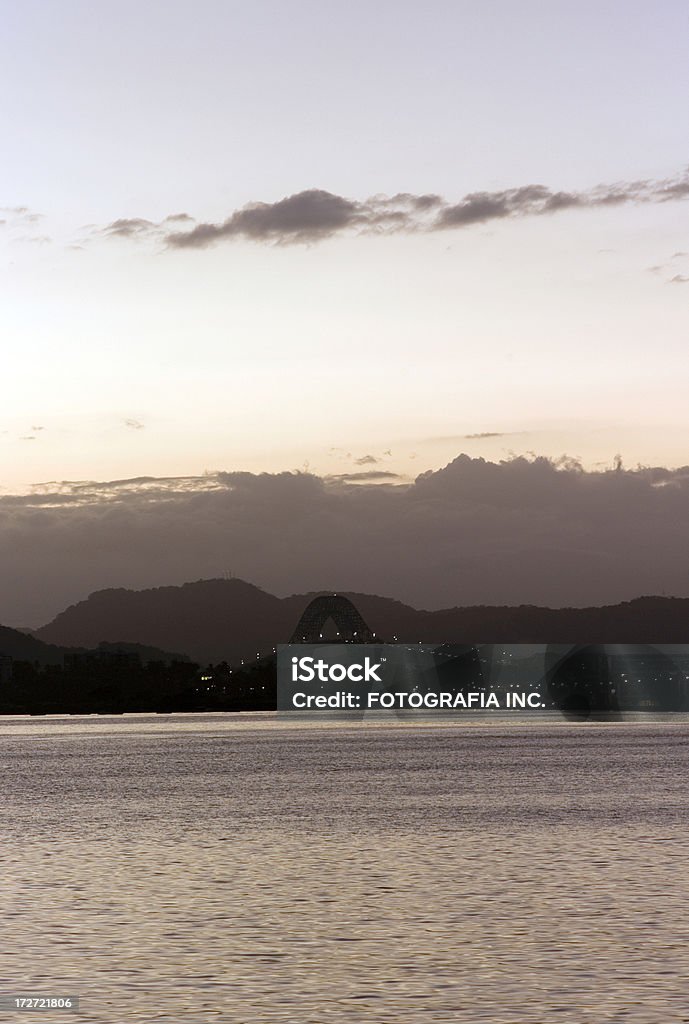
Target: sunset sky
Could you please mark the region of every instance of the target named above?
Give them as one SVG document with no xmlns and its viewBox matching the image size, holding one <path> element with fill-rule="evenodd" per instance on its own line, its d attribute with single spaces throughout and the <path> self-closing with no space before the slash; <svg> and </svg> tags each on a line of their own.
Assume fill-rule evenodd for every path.
<svg viewBox="0 0 689 1024">
<path fill-rule="evenodd" d="M 20 493 L 43 481 L 304 468 L 323 475 L 378 468 L 408 476 L 443 465 L 462 452 L 493 459 L 530 452 L 580 457 L 588 468 L 609 465 L 619 451 L 627 463 L 682 465 L 689 462 L 686 344 L 689 326 L 689 147 L 686 134 L 689 14 L 684 3 L 389 2 L 338 4 L 315 2 L 83 2 L 3 2 L 0 206 L 0 323 L 5 384 L 0 416 L 3 492 Z"/>
<path fill-rule="evenodd" d="M 599 604 L 648 594 L 689 594 L 689 410 L 689 145 L 687 134 L 689 11 L 684 3 L 590 2 L 285 2 L 1 0 L 0 312 L 4 381 L 0 415 L 0 623 L 34 627 L 96 588 L 155 586 L 233 573 L 276 593 L 323 589 L 376 591 L 426 608 L 475 603 Z"/>
</svg>

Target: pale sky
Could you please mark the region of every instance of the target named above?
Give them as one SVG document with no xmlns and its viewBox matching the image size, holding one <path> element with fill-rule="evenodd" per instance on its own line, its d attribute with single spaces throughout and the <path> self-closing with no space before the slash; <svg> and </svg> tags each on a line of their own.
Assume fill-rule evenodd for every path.
<svg viewBox="0 0 689 1024">
<path fill-rule="evenodd" d="M 586 466 L 609 465 L 619 451 L 627 464 L 689 464 L 687 341 L 689 337 L 689 146 L 687 139 L 689 10 L 684 2 L 379 2 L 273 2 L 13 0 L 1 3 L 0 320 L 4 376 L 0 429 L 3 491 L 20 493 L 43 481 L 309 468 L 322 476 L 375 467 L 408 476 L 442 466 L 462 452 L 497 460 L 512 453 L 579 456 Z M 258 222 L 240 213 L 249 203 L 264 203 Z M 383 198 L 401 194 L 394 221 Z M 548 192 L 512 192 L 537 184 Z"/>
</svg>

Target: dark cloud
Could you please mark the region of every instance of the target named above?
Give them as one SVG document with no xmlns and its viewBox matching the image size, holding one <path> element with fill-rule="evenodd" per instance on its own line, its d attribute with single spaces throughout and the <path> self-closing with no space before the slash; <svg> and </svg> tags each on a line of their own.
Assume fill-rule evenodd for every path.
<svg viewBox="0 0 689 1024">
<path fill-rule="evenodd" d="M 236 212 L 221 224 L 200 223 L 190 232 L 174 233 L 168 236 L 168 244 L 185 249 L 203 247 L 224 238 L 243 237 L 258 241 L 299 242 L 316 241 L 363 221 L 361 205 L 323 190 L 312 189 L 288 197 L 272 204 L 262 203 L 251 204 Z"/>
<path fill-rule="evenodd" d="M 402 231 L 429 230 L 431 213 L 444 205 L 441 197 L 429 194 L 418 195 L 399 193 L 391 197 L 378 195 L 360 203 L 324 190 L 310 189 L 290 196 L 273 203 L 252 203 L 236 211 L 222 223 L 200 223 L 190 231 L 172 232 L 167 237 L 167 244 L 174 248 L 203 248 L 220 241 L 240 238 L 277 244 L 317 242 L 349 230 L 372 233 L 391 233 Z"/>
<path fill-rule="evenodd" d="M 364 201 L 356 201 L 319 189 L 309 189 L 271 203 L 255 202 L 235 211 L 221 223 L 198 223 L 192 230 L 169 232 L 165 239 L 171 248 L 204 248 L 221 241 L 241 238 L 278 244 L 316 242 L 352 230 L 360 233 L 427 232 L 454 229 L 519 217 L 551 215 L 565 210 L 670 201 L 689 197 L 689 171 L 674 179 L 637 181 L 604 185 L 582 192 L 554 190 L 540 184 L 531 184 L 507 190 L 471 192 L 455 203 L 435 194 L 414 194 L 401 192 L 391 196 L 375 195 Z M 140 230 L 134 229 L 129 234 L 136 236 Z M 126 221 L 124 230 L 110 233 L 127 233 Z"/>
<path fill-rule="evenodd" d="M 186 212 L 170 214 L 161 221 L 138 217 L 120 218 L 95 231 L 96 235 L 112 238 L 163 242 L 171 249 L 199 249 L 224 241 L 242 239 L 271 244 L 313 243 L 348 232 L 381 234 L 444 231 L 515 218 L 552 215 L 565 210 L 588 209 L 642 203 L 657 203 L 689 198 L 689 175 L 689 171 L 673 179 L 647 180 L 601 185 L 586 191 L 553 190 L 541 184 L 530 184 L 506 190 L 470 192 L 456 203 L 433 193 L 417 194 L 401 192 L 391 196 L 375 195 L 363 201 L 353 200 L 322 189 L 311 188 L 272 202 L 253 202 L 233 212 L 221 222 L 197 222 Z M 28 220 L 37 217 L 20 207 L 12 211 Z"/>
<path fill-rule="evenodd" d="M 686 552 L 689 548 L 689 469 L 638 468 L 587 472 L 576 461 L 516 458 L 495 463 L 462 455 L 441 471 L 423 474 L 410 484 L 372 470 L 369 479 L 356 473 L 323 479 L 308 473 L 255 474 L 227 472 L 198 477 L 45 484 L 28 496 L 0 496 L 0 556 L 5 584 L 0 590 L 0 623 L 37 625 L 93 590 L 111 586 L 145 587 L 215 576 L 229 564 L 234 573 L 279 594 L 332 588 L 385 594 L 427 608 L 486 603 L 568 605 L 602 604 L 665 591 L 685 595 L 689 586 Z"/>
<path fill-rule="evenodd" d="M 355 463 L 358 465 L 373 465 L 377 464 L 380 460 L 374 456 L 369 454 L 365 455 L 355 459 Z"/>
<path fill-rule="evenodd" d="M 475 193 L 468 196 L 458 204 L 447 206 L 442 210 L 436 223 L 436 227 L 445 228 L 466 226 L 506 217 L 512 212 L 505 193 Z"/>
<path fill-rule="evenodd" d="M 548 196 L 544 203 L 542 212 L 554 212 L 579 206 L 585 205 L 585 198 L 572 193 L 562 192 L 557 192 Z"/>
<path fill-rule="evenodd" d="M 292 195 L 273 203 L 258 202 L 249 204 L 218 224 L 200 223 L 191 231 L 171 233 L 166 239 L 170 246 L 180 248 L 202 248 L 224 239 L 243 238 L 256 241 L 278 243 L 315 242 L 352 228 L 372 232 L 409 231 L 421 226 L 423 217 L 430 211 L 444 204 L 440 196 L 428 194 L 418 195 L 400 193 L 391 197 L 379 195 L 362 202 L 354 201 L 324 190 L 310 189 Z"/>
</svg>

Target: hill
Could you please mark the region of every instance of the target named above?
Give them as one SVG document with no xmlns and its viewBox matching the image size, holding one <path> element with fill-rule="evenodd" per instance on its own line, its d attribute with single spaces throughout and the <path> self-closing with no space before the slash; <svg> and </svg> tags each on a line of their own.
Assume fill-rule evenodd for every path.
<svg viewBox="0 0 689 1024">
<path fill-rule="evenodd" d="M 120 589 L 101 590 L 59 614 L 53 621 L 35 632 L 37 637 L 49 644 L 94 647 L 103 641 L 136 643 L 159 648 L 180 650 L 202 664 L 228 661 L 233 664 L 270 653 L 274 645 L 288 641 L 306 605 L 322 592 L 296 595 L 281 599 L 239 579 L 210 579 L 187 584 L 136 591 Z M 648 597 L 601 607 L 552 609 L 533 606 L 504 607 L 498 606 L 457 607 L 436 611 L 421 611 L 393 599 L 368 594 L 346 593 L 380 639 L 428 642 L 579 643 L 689 643 L 689 599 Z"/>
<path fill-rule="evenodd" d="M 62 648 L 43 641 L 21 631 L 0 625 L 0 655 L 8 656 L 15 660 L 37 662 L 42 665 L 62 663 L 63 653 Z"/>
<path fill-rule="evenodd" d="M 68 645 L 94 647 L 102 641 L 126 641 L 166 648 L 168 639 L 173 639 L 172 645 L 200 663 L 255 657 L 256 652 L 267 653 L 275 642 L 281 642 L 290 634 L 291 611 L 281 600 L 244 581 L 215 579 L 185 584 L 179 587 L 162 587 L 138 591 L 111 589 L 95 592 L 86 599 L 68 608 L 36 633 L 43 641 Z"/>
<path fill-rule="evenodd" d="M 103 643 L 91 645 L 63 645 L 46 642 L 21 630 L 0 626 L 0 655 L 9 656 L 15 661 L 23 661 L 45 665 L 62 665 L 64 654 L 82 650 L 88 646 L 98 647 L 104 651 L 124 651 L 138 655 L 143 664 L 152 661 L 168 662 L 182 660 L 188 660 L 188 656 L 169 652 L 150 645 L 122 642 Z"/>
</svg>

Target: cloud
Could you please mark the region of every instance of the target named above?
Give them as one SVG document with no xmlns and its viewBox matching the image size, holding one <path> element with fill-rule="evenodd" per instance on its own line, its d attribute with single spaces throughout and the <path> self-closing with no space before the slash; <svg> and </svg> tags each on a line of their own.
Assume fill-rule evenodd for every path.
<svg viewBox="0 0 689 1024">
<path fill-rule="evenodd" d="M 493 462 L 461 455 L 446 467 L 406 483 L 373 470 L 330 478 L 304 473 L 261 474 L 222 472 L 193 477 L 47 483 L 28 495 L 0 495 L 0 555 L 6 587 L 0 589 L 0 623 L 38 625 L 95 589 L 112 586 L 147 587 L 217 576 L 219 568 L 231 565 L 234 573 L 278 594 L 332 588 L 385 594 L 421 607 L 434 608 L 487 603 L 565 605 L 602 604 L 660 592 L 686 594 L 689 586 L 685 553 L 689 548 L 689 469 L 644 468 L 586 472 L 575 461 L 516 458 Z"/>
<path fill-rule="evenodd" d="M 539 214 L 565 209 L 583 204 L 583 198 L 574 194 L 561 192 L 554 193 L 542 185 L 529 185 L 524 187 L 498 192 L 481 192 L 468 194 L 458 204 L 446 205 L 440 213 L 435 226 L 439 228 L 461 227 L 516 215 Z"/>
<path fill-rule="evenodd" d="M 136 497 L 147 501 L 167 501 L 186 495 L 225 489 L 217 474 L 207 474 L 200 477 L 152 477 L 148 476 L 107 481 L 51 481 L 34 486 L 28 495 L 0 496 L 0 514 L 10 508 L 41 508 L 112 507 Z"/>
<path fill-rule="evenodd" d="M 356 466 L 363 466 L 376 465 L 384 460 L 369 453 L 360 456 L 356 456 L 350 451 L 341 447 L 331 446 L 328 450 L 327 454 L 329 458 L 335 458 L 341 461 L 353 462 Z M 389 449 L 384 452 L 384 455 L 392 455 Z"/>
<path fill-rule="evenodd" d="M 7 207 L 0 207 L 1 224 L 20 225 L 25 225 L 37 223 L 44 218 L 42 214 L 36 212 L 25 206 L 11 206 Z"/>
<path fill-rule="evenodd" d="M 689 276 L 677 274 L 670 279 L 669 283 L 677 283 L 681 284 L 685 283 L 689 283 Z"/>
<path fill-rule="evenodd" d="M 13 243 L 25 243 L 42 245 L 51 243 L 53 239 L 46 234 L 29 233 L 35 230 L 35 226 L 44 219 L 43 215 L 35 212 L 25 206 L 12 206 L 10 207 L 0 207 L 0 227 L 6 228 L 10 234 L 10 238 Z M 18 231 L 22 234 L 14 233 Z"/>
<path fill-rule="evenodd" d="M 151 231 L 159 227 L 153 222 L 143 218 L 121 218 L 112 222 L 102 229 L 102 233 L 108 236 L 126 238 L 135 238 L 149 235 Z"/>
<path fill-rule="evenodd" d="M 390 483 L 404 479 L 401 475 L 390 471 L 376 470 L 364 471 L 333 475 L 323 478 L 329 482 L 343 482 L 356 483 L 367 482 L 369 483 L 378 481 Z"/>
<path fill-rule="evenodd" d="M 144 424 L 138 420 L 133 418 L 127 418 L 122 421 L 126 427 L 135 430 L 141 430 L 145 428 Z"/>
<path fill-rule="evenodd" d="M 312 189 L 291 196 L 274 203 L 253 203 L 234 213 L 221 224 L 203 223 L 199 224 L 189 232 L 180 232 L 169 235 L 167 241 L 171 246 L 181 248 L 194 248 L 205 247 L 220 240 L 241 237 L 259 241 L 300 242 L 310 242 L 322 239 L 354 225 L 365 223 L 365 208 L 360 204 L 322 190 Z"/>
<path fill-rule="evenodd" d="M 484 432 L 463 435 L 465 440 L 475 440 L 511 436 L 510 434 L 503 432 L 484 431 Z"/>
<path fill-rule="evenodd" d="M 138 241 L 147 240 L 163 240 L 173 227 L 182 224 L 193 224 L 195 219 L 186 213 L 179 213 L 169 215 L 159 222 L 140 217 L 119 218 L 100 228 L 88 227 L 92 235 Z"/>
<path fill-rule="evenodd" d="M 254 202 L 234 211 L 224 221 L 199 223 L 190 230 L 172 231 L 165 236 L 169 248 L 186 249 L 206 248 L 219 242 L 241 239 L 274 244 L 313 243 L 351 231 L 359 233 L 429 232 L 465 228 L 500 220 L 549 215 L 571 209 L 589 209 L 639 203 L 658 203 L 689 198 L 689 170 L 672 179 L 648 180 L 603 185 L 581 192 L 554 190 L 541 184 L 529 184 L 505 190 L 470 192 L 456 203 L 435 194 L 398 193 L 392 196 L 376 195 L 360 202 L 315 187 L 272 202 Z M 141 222 L 145 227 L 127 227 L 137 222 L 125 221 L 118 231 L 111 224 L 106 232 L 135 237 L 150 230 L 151 222 Z"/>
<path fill-rule="evenodd" d="M 543 185 L 529 185 L 518 188 L 496 192 L 481 192 L 469 194 L 457 204 L 446 206 L 440 213 L 435 227 L 460 227 L 510 217 L 537 216 L 574 208 L 591 208 L 645 202 L 661 202 L 689 197 L 689 170 L 678 178 L 655 181 L 640 181 L 597 187 L 588 191 L 578 192 L 553 191 Z"/>
</svg>

